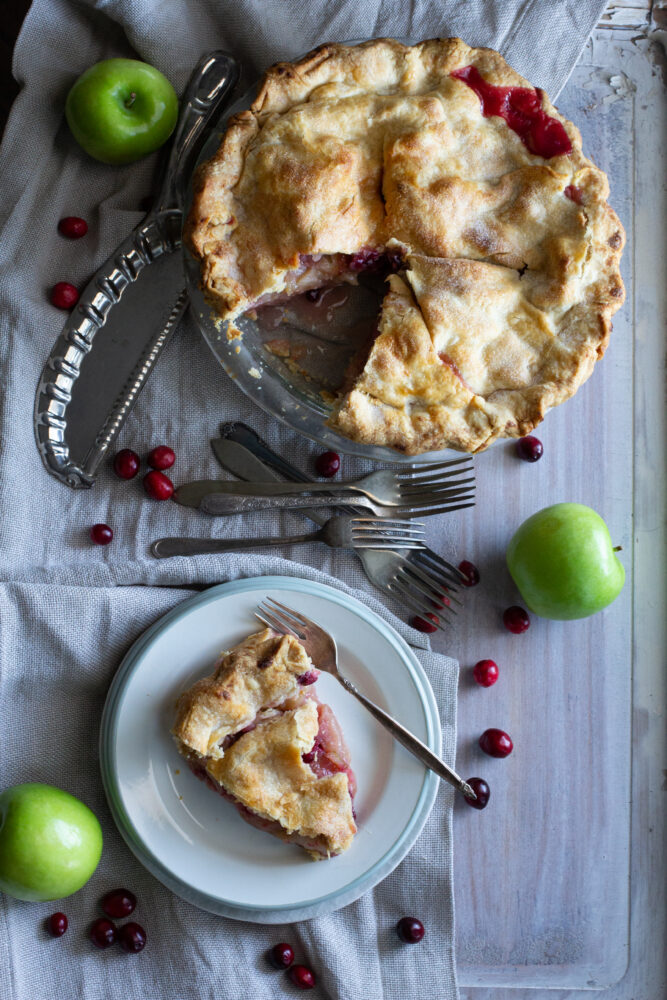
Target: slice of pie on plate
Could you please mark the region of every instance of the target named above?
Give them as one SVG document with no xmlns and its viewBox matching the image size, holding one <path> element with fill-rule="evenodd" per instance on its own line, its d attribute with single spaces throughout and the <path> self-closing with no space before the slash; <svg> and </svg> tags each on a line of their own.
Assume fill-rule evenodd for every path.
<svg viewBox="0 0 667 1000">
<path fill-rule="evenodd" d="M 356 787 L 348 750 L 339 725 L 330 707 L 318 701 L 314 686 L 319 674 L 298 640 L 290 635 L 280 636 L 268 629 L 250 636 L 219 659 L 212 674 L 198 681 L 179 697 L 173 731 L 179 751 L 196 774 L 233 803 L 248 823 L 304 848 L 314 859 L 328 858 L 349 849 L 356 831 L 353 803 Z"/>
<path fill-rule="evenodd" d="M 231 118 L 217 154 L 198 170 L 184 241 L 200 262 L 203 290 L 233 335 L 235 320 L 248 310 L 333 283 L 356 283 L 363 271 L 394 273 L 380 313 L 378 341 L 341 390 L 328 423 L 349 438 L 414 454 L 447 447 L 479 452 L 500 436 L 520 437 L 530 432 L 550 408 L 571 396 L 589 375 L 608 344 L 612 316 L 624 299 L 618 266 L 625 236 L 608 201 L 607 176 L 583 155 L 580 132 L 495 51 L 471 48 L 459 39 L 434 39 L 409 47 L 390 39 L 376 39 L 358 46 L 324 45 L 299 61 L 270 67 L 251 107 Z"/>
</svg>

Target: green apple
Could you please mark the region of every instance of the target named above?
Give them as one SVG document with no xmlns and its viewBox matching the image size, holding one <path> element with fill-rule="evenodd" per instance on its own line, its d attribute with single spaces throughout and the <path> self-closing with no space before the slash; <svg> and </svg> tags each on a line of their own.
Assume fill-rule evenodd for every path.
<svg viewBox="0 0 667 1000">
<path fill-rule="evenodd" d="M 178 98 L 169 80 L 157 69 L 139 60 L 114 58 L 99 62 L 88 69 L 77 79 L 68 94 L 65 107 L 66 118 L 75 139 L 90 156 L 105 163 L 117 165 L 130 163 L 156 150 L 167 140 L 175 127 L 178 111 Z"/>
<path fill-rule="evenodd" d="M 506 555 L 508 568 L 529 610 L 545 618 L 561 620 L 585 618 L 608 606 L 619 594 L 624 584 L 625 570 L 615 553 L 606 524 L 593 509 L 579 503 L 560 503 L 540 510 L 522 523 L 510 541 Z"/>
<path fill-rule="evenodd" d="M 0 794 L 0 891 L 19 899 L 29 901 L 58 899 L 74 893 L 86 883 L 98 865 L 102 850 L 102 831 L 97 818 L 85 804 L 67 792 L 50 785 L 38 783 L 26 783 L 9 787 Z"/>
</svg>

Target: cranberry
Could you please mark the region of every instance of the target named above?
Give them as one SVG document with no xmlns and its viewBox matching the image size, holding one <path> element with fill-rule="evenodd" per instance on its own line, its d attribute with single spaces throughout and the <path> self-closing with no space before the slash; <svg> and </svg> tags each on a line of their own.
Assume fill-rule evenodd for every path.
<svg viewBox="0 0 667 1000">
<path fill-rule="evenodd" d="M 130 449 L 121 449 L 115 456 L 113 462 L 113 468 L 116 475 L 120 478 L 126 480 L 132 479 L 137 475 L 140 465 L 140 459 L 138 454 Z"/>
<path fill-rule="evenodd" d="M 147 494 L 153 499 L 162 501 L 170 498 L 174 492 L 174 488 L 171 481 L 163 472 L 153 470 L 145 475 L 143 480 L 144 488 Z"/>
<path fill-rule="evenodd" d="M 381 259 L 381 255 L 379 251 L 371 248 L 365 248 L 349 257 L 348 266 L 351 271 L 365 271 L 377 267 Z"/>
<path fill-rule="evenodd" d="M 527 462 L 536 462 L 542 457 L 543 451 L 543 447 L 542 442 L 537 438 L 531 435 L 518 439 L 515 446 L 518 457 Z"/>
<path fill-rule="evenodd" d="M 583 200 L 582 193 L 581 189 L 574 185 L 568 185 L 564 190 L 564 195 L 577 204 L 581 205 Z"/>
<path fill-rule="evenodd" d="M 319 675 L 317 671 L 313 670 L 310 670 L 298 676 L 297 679 L 298 684 L 302 686 L 306 686 L 314 684 L 317 680 Z"/>
<path fill-rule="evenodd" d="M 47 918 L 46 924 L 48 932 L 55 938 L 63 936 L 68 928 L 68 918 L 63 912 L 56 912 Z"/>
<path fill-rule="evenodd" d="M 116 929 L 114 924 L 109 920 L 105 918 L 99 918 L 92 923 L 90 930 L 90 938 L 94 945 L 100 949 L 104 949 L 114 944 L 116 940 Z"/>
<path fill-rule="evenodd" d="M 278 969 L 286 969 L 290 967 L 294 960 L 294 952 L 292 947 L 288 943 L 281 942 L 272 947 L 269 953 L 269 960 L 274 967 Z"/>
<path fill-rule="evenodd" d="M 58 224 L 58 230 L 62 235 L 71 239 L 79 239 L 86 235 L 88 230 L 88 226 L 85 220 L 79 217 L 63 217 Z"/>
<path fill-rule="evenodd" d="M 497 664 L 491 659 L 479 660 L 473 669 L 473 675 L 476 682 L 483 687 L 489 687 L 496 683 L 499 673 Z"/>
<path fill-rule="evenodd" d="M 103 523 L 95 523 L 90 530 L 90 537 L 96 544 L 104 546 L 109 544 L 113 538 L 113 530 L 107 525 Z"/>
<path fill-rule="evenodd" d="M 58 282 L 52 287 L 50 298 L 51 303 L 56 307 L 63 310 L 68 310 L 72 309 L 79 299 L 79 292 L 76 287 L 69 283 L 65 282 Z"/>
<path fill-rule="evenodd" d="M 479 739 L 479 745 L 483 752 L 495 758 L 505 758 L 513 751 L 513 743 L 509 735 L 505 732 L 496 728 L 489 728 L 483 732 Z"/>
<path fill-rule="evenodd" d="M 129 916 L 135 909 L 137 900 L 134 894 L 127 890 L 121 888 L 107 893 L 101 900 L 101 907 L 108 916 L 115 918 L 121 918 Z"/>
<path fill-rule="evenodd" d="M 480 579 L 479 571 L 473 563 L 467 560 L 464 560 L 459 563 L 458 568 L 463 575 L 464 578 L 461 582 L 463 586 L 472 587 L 478 584 Z"/>
<path fill-rule="evenodd" d="M 158 470 L 164 470 L 170 468 L 175 463 L 175 454 L 173 450 L 166 446 L 158 446 L 151 450 L 147 457 L 148 465 L 152 468 Z"/>
<path fill-rule="evenodd" d="M 484 779 L 477 777 L 467 778 L 467 783 L 472 789 L 476 796 L 476 800 L 465 796 L 466 803 L 472 807 L 480 810 L 485 808 L 488 803 L 490 796 L 490 790 L 488 785 Z"/>
<path fill-rule="evenodd" d="M 146 933 L 143 927 L 137 923 L 133 922 L 128 922 L 120 927 L 118 934 L 118 939 L 122 950 L 128 953 L 137 953 L 143 950 L 146 944 Z"/>
<path fill-rule="evenodd" d="M 426 617 L 418 616 L 413 617 L 410 623 L 415 629 L 424 633 L 429 634 L 435 633 L 437 629 L 438 620 L 437 616 L 431 613 L 426 613 Z"/>
<path fill-rule="evenodd" d="M 402 942 L 409 943 L 416 943 L 422 940 L 425 932 L 423 924 L 417 919 L 413 917 L 403 917 L 398 922 L 396 926 L 397 933 Z"/>
<path fill-rule="evenodd" d="M 338 454 L 331 451 L 322 453 L 318 456 L 315 462 L 315 467 L 318 475 L 324 478 L 331 478 L 336 475 L 340 468 L 340 458 Z"/>
<path fill-rule="evenodd" d="M 504 611 L 503 616 L 503 623 L 506 629 L 514 634 L 520 634 L 526 631 L 530 625 L 530 620 L 526 611 L 519 606 L 511 606 Z"/>
<path fill-rule="evenodd" d="M 302 989 L 312 989 L 315 985 L 315 977 L 311 970 L 304 966 L 300 965 L 294 965 L 289 971 L 289 975 L 293 983 L 298 987 Z"/>
</svg>

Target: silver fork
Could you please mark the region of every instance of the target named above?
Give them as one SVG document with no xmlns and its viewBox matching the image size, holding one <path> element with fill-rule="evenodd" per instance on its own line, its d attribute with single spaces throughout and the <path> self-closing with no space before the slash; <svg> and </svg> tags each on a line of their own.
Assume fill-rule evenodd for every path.
<svg viewBox="0 0 667 1000">
<path fill-rule="evenodd" d="M 370 581 L 400 604 L 406 614 L 435 615 L 436 621 L 429 619 L 441 632 L 451 625 L 460 602 L 455 595 L 464 578 L 460 571 L 429 548 L 425 547 L 402 554 L 396 551 L 365 549 L 355 550 Z M 222 467 L 241 479 L 263 480 L 271 482 L 278 480 L 278 474 L 299 481 L 309 481 L 307 476 L 267 445 L 252 428 L 240 422 L 229 422 L 220 425 L 222 437 L 211 441 L 215 456 Z M 405 582 L 399 571 L 403 569 L 411 569 L 425 584 L 429 584 L 449 598 L 450 604 L 441 610 L 433 605 L 433 600 L 416 591 L 404 598 L 402 588 Z M 325 520 L 320 511 L 309 508 L 300 512 L 319 525 Z M 391 586 L 398 576 L 398 586 Z M 354 513 L 353 507 L 348 510 Z"/>
<path fill-rule="evenodd" d="M 158 539 L 151 544 L 150 549 L 153 556 L 160 558 L 182 555 L 209 554 L 245 550 L 249 548 L 320 542 L 336 548 L 367 549 L 411 549 L 424 548 L 424 524 L 397 519 L 393 520 L 337 516 L 330 519 L 317 531 L 295 536 L 221 539 L 176 537 Z"/>
<path fill-rule="evenodd" d="M 411 753 L 431 770 L 470 799 L 477 799 L 473 789 L 423 743 L 396 720 L 364 695 L 339 671 L 337 648 L 334 638 L 320 626 L 299 612 L 271 598 L 266 598 L 259 606 L 255 615 L 263 624 L 280 633 L 291 633 L 301 642 L 316 667 L 334 676 L 345 689 L 351 694 Z"/>
<path fill-rule="evenodd" d="M 326 495 L 260 497 L 241 495 L 242 485 L 238 484 L 238 495 L 216 492 L 204 495 L 199 504 L 199 509 L 211 515 L 236 515 L 263 511 L 307 509 L 313 507 L 328 509 L 349 507 L 350 497 Z M 474 486 L 437 492 L 433 494 L 424 494 L 416 505 L 410 503 L 391 506 L 380 504 L 363 495 L 354 496 L 354 507 L 371 511 L 376 517 L 385 518 L 398 515 L 409 519 L 450 512 L 474 506 Z"/>
</svg>

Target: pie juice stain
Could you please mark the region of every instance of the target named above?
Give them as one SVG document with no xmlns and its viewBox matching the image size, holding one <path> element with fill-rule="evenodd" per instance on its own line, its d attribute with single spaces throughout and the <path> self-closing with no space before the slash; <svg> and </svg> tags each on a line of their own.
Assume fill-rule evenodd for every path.
<svg viewBox="0 0 667 1000">
<path fill-rule="evenodd" d="M 524 87 L 504 87 L 488 83 L 474 66 L 470 65 L 454 71 L 449 75 L 466 83 L 480 98 L 483 117 L 500 116 L 518 136 L 531 153 L 546 158 L 572 153 L 572 145 L 566 130 L 558 120 L 548 115 L 541 106 L 542 91 Z"/>
</svg>

